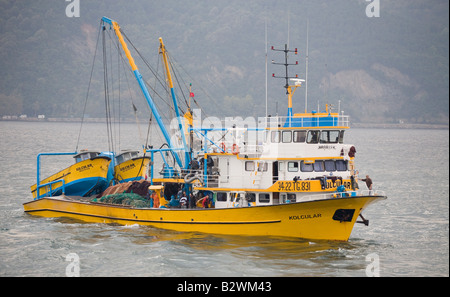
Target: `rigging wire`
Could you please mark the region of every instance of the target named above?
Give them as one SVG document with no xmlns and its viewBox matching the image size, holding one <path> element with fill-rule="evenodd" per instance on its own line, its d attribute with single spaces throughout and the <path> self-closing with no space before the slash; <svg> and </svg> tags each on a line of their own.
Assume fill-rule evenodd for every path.
<svg viewBox="0 0 450 297">
<path fill-rule="evenodd" d="M 203 88 L 201 83 L 200 83 L 187 72 L 187 71 L 173 56 L 172 59 L 174 61 L 175 65 L 179 67 L 188 77 L 191 81 L 195 83 L 199 88 L 206 96 L 212 104 L 213 103 L 216 107 L 216 108 L 220 109 L 220 107 L 207 91 Z M 209 116 L 205 111 L 203 107 L 199 104 L 195 98 L 196 97 L 192 97 L 193 100 L 196 106 L 200 109 L 202 113 L 205 117 L 209 117 Z M 215 83 L 210 81 L 210 85 Z M 188 87 L 185 83 L 185 87 L 188 88 Z"/>
<path fill-rule="evenodd" d="M 93 73 L 96 57 L 101 30 L 102 26 L 101 21 L 100 23 L 98 33 L 94 55 L 91 70 L 90 75 L 87 92 L 86 94 L 81 123 L 78 135 L 75 151 L 76 153 L 78 150 L 79 144 L 81 136 L 81 133 L 84 121 L 87 103 L 89 95 L 92 79 Z"/>
<path fill-rule="evenodd" d="M 105 30 L 103 27 L 102 34 L 102 39 L 103 59 L 104 89 L 105 111 L 106 122 L 107 126 L 108 146 L 109 150 L 112 151 L 110 135 L 110 124 L 109 120 L 110 116 L 109 109 L 109 93 L 108 74 L 107 57 L 106 53 L 105 36 Z"/>
<path fill-rule="evenodd" d="M 115 144 L 114 139 L 116 135 L 120 140 L 120 113 L 119 116 L 119 127 L 117 132 L 116 113 L 116 106 L 114 102 L 116 102 L 115 89 L 118 88 L 119 103 L 118 112 L 121 113 L 121 79 L 120 60 L 122 60 L 122 67 L 124 67 L 125 79 L 127 84 L 136 121 L 139 126 L 139 121 L 137 115 L 137 109 L 133 99 L 129 81 L 127 68 L 132 72 L 131 68 L 126 62 L 123 54 L 120 49 L 120 44 L 113 38 L 112 33 L 103 26 L 100 26 L 96 47 L 89 85 L 85 103 L 83 117 L 85 113 L 89 91 L 92 80 L 93 72 L 100 36 L 100 31 L 102 31 L 103 61 L 105 113 L 106 119 L 109 151 L 115 151 Z M 169 107 L 171 112 L 175 111 L 173 104 L 170 104 L 164 97 L 168 98 L 170 94 L 164 79 L 152 68 L 147 60 L 136 47 L 126 34 L 121 30 L 126 39 L 153 75 L 155 79 L 155 85 L 153 86 L 148 81 L 144 81 L 149 88 L 154 93 L 155 97 L 159 98 Z M 176 65 L 178 64 L 172 61 L 176 59 L 170 58 L 170 66 L 173 72 L 176 81 L 182 96 L 177 100 L 185 104 L 178 104 L 179 110 L 184 114 L 183 105 L 189 106 L 183 86 L 187 89 L 188 87 Z M 118 77 L 113 76 L 114 67 L 113 58 L 113 48 L 118 51 L 117 65 Z M 148 143 L 148 134 L 151 128 L 151 121 L 150 119 L 147 134 L 147 139 L 144 139 L 139 127 L 139 133 L 142 142 Z M 157 90 L 157 86 L 161 86 L 163 89 L 164 96 Z M 168 113 L 162 113 L 163 117 L 170 122 L 170 118 L 167 118 Z M 195 98 L 191 98 L 196 105 L 201 109 Z M 192 78 L 182 66 L 181 67 L 185 74 Z M 109 36 L 109 47 L 107 43 L 106 36 Z M 79 143 L 80 135 L 77 144 L 77 149 Z M 118 85 L 114 85 L 117 81 Z M 206 95 L 208 93 L 203 90 Z M 110 52 L 108 56 L 108 49 Z M 111 60 L 109 63 L 108 58 Z"/>
</svg>

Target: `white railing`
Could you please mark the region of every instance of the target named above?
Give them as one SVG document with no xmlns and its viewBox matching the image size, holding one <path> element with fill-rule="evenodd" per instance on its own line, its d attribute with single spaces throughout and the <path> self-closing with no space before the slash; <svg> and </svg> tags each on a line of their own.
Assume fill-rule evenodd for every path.
<svg viewBox="0 0 450 297">
<path fill-rule="evenodd" d="M 317 194 L 309 195 L 301 197 L 297 197 L 297 198 L 296 202 L 300 202 L 313 201 L 330 199 L 337 198 L 349 198 L 361 196 L 385 196 L 385 192 L 380 190 L 363 190 L 359 191 L 354 191 L 338 192 L 334 192 L 323 194 Z"/>
</svg>

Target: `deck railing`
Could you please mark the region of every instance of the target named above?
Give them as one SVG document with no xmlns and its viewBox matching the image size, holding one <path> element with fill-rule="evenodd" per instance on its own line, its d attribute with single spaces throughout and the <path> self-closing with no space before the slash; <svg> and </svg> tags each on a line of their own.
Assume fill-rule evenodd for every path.
<svg viewBox="0 0 450 297">
<path fill-rule="evenodd" d="M 265 118 L 266 128 L 291 127 L 302 127 L 306 128 L 309 127 L 313 128 L 320 127 L 349 127 L 349 116 L 345 115 L 335 115 L 327 114 L 323 115 L 310 114 L 306 115 L 302 115 L 289 117 L 287 116 L 281 116 L 269 117 Z"/>
<path fill-rule="evenodd" d="M 63 179 L 59 179 L 59 180 L 52 181 L 44 184 L 41 184 L 37 185 L 36 192 L 36 198 L 33 200 L 36 200 L 47 195 L 50 196 L 52 196 L 53 192 L 60 189 L 61 188 L 63 196 L 65 193 L 65 182 Z M 44 187 L 47 187 L 47 192 L 41 195 L 40 193 L 40 189 Z M 57 184 L 55 183 L 62 183 L 62 185 L 53 190 L 52 187 L 53 184 Z"/>
</svg>

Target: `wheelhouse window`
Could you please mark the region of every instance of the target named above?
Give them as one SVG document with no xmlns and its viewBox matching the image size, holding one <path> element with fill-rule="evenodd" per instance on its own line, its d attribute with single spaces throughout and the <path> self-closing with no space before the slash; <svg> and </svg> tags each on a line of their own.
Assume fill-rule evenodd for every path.
<svg viewBox="0 0 450 297">
<path fill-rule="evenodd" d="M 255 169 L 255 165 L 253 161 L 246 161 L 245 164 L 245 170 L 248 171 L 254 171 Z"/>
<path fill-rule="evenodd" d="M 301 171 L 304 172 L 312 172 L 313 170 L 313 163 L 305 162 L 306 161 L 301 161 L 300 166 Z"/>
<path fill-rule="evenodd" d="M 274 143 L 279 143 L 280 141 L 280 131 L 271 131 L 271 142 Z"/>
<path fill-rule="evenodd" d="M 347 169 L 347 161 L 343 160 L 336 160 L 336 170 L 339 171 L 346 171 Z"/>
<path fill-rule="evenodd" d="M 282 134 L 282 142 L 284 143 L 288 143 L 292 142 L 292 132 L 290 131 L 283 131 Z"/>
<path fill-rule="evenodd" d="M 320 134 L 320 143 L 338 143 L 339 141 L 340 131 L 338 130 L 322 130 Z"/>
<path fill-rule="evenodd" d="M 323 172 L 325 171 L 324 162 L 321 160 L 316 160 L 313 165 L 315 173 L 316 172 Z"/>
<path fill-rule="evenodd" d="M 325 170 L 329 172 L 336 171 L 336 166 L 334 160 L 325 160 L 324 162 L 325 166 Z"/>
<path fill-rule="evenodd" d="M 308 132 L 306 142 L 312 144 L 319 143 L 320 130 L 311 130 L 309 131 Z"/>
<path fill-rule="evenodd" d="M 328 171 L 326 172 L 341 171 L 347 171 L 348 169 L 348 161 L 344 160 L 316 160 L 314 161 L 301 161 L 300 166 L 300 170 L 303 172 L 321 172 Z"/>
<path fill-rule="evenodd" d="M 291 172 L 298 172 L 298 162 L 288 162 L 288 171 Z"/>
<path fill-rule="evenodd" d="M 293 142 L 298 143 L 304 143 L 306 139 L 306 131 L 293 131 Z"/>
</svg>

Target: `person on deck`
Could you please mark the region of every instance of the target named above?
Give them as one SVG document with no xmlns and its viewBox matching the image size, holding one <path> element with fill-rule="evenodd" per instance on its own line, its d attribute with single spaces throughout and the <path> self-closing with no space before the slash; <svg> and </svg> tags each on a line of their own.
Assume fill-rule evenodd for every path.
<svg viewBox="0 0 450 297">
<path fill-rule="evenodd" d="M 208 195 L 206 195 L 203 200 L 202 204 L 203 208 L 209 208 L 209 206 L 210 200 Z"/>
<path fill-rule="evenodd" d="M 366 175 L 366 177 L 367 178 L 363 179 L 360 180 L 365 182 L 367 187 L 369 189 L 369 193 L 371 196 L 372 192 L 372 183 L 373 185 L 372 179 L 368 176 L 370 175 Z"/>
<path fill-rule="evenodd" d="M 156 192 L 154 192 L 151 194 L 152 202 L 153 200 L 153 205 L 151 205 L 155 208 L 159 208 L 160 206 L 160 200 Z"/>
<path fill-rule="evenodd" d="M 182 192 L 182 197 L 180 199 L 181 208 L 187 208 L 187 199 L 185 191 Z"/>
</svg>

